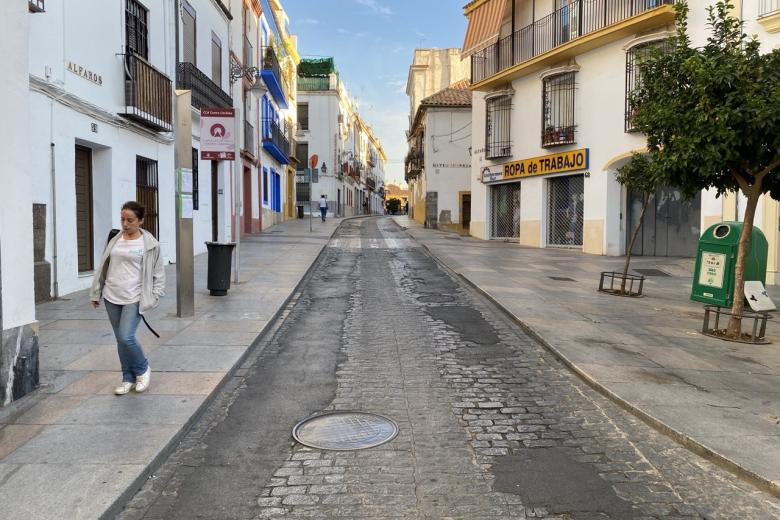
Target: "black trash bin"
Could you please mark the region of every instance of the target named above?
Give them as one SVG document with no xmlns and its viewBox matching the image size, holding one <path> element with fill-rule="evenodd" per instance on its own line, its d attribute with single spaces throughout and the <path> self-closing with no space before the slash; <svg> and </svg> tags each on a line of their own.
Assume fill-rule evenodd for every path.
<svg viewBox="0 0 780 520">
<path fill-rule="evenodd" d="M 299 219 L 303 219 L 304 217 L 304 206 L 302 205 L 298 205 L 297 208 L 297 218 Z"/>
<path fill-rule="evenodd" d="M 206 242 L 208 254 L 207 286 L 212 296 L 225 296 L 230 286 L 232 259 L 233 250 L 236 244 L 231 242 L 226 243 L 212 242 Z"/>
</svg>

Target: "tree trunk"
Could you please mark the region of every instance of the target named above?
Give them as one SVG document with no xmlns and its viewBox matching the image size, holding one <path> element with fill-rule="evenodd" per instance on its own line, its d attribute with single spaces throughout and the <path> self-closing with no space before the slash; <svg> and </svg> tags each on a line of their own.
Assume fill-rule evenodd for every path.
<svg viewBox="0 0 780 520">
<path fill-rule="evenodd" d="M 627 251 L 623 272 L 623 276 L 620 289 L 621 293 L 625 293 L 626 278 L 631 258 L 633 248 L 640 229 L 641 229 L 646 209 L 650 200 L 650 194 L 645 194 L 645 198 L 638 222 L 633 232 Z"/>
<path fill-rule="evenodd" d="M 738 338 L 741 333 L 741 319 L 744 306 L 744 271 L 746 258 L 749 250 L 755 213 L 761 192 L 755 187 L 747 193 L 747 203 L 743 226 L 740 236 L 735 271 L 733 301 L 731 311 L 732 315 L 729 321 L 727 329 L 727 336 L 730 338 Z"/>
</svg>

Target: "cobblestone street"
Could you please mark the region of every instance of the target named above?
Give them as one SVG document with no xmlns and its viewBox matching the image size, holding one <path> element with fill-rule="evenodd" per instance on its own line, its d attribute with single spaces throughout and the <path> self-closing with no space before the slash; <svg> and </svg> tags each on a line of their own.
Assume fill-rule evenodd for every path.
<svg viewBox="0 0 780 520">
<path fill-rule="evenodd" d="M 176 450 L 118 516 L 122 519 L 194 518 L 495 519 L 763 519 L 780 518 L 780 501 L 672 442 L 587 386 L 492 304 L 441 267 L 390 218 L 349 219 L 343 223 L 278 323 L 204 413 Z M 400 432 L 393 441 L 375 448 L 355 451 L 321 451 L 292 442 L 289 431 L 301 419 L 324 410 L 356 410 L 379 413 L 397 421 Z"/>
</svg>

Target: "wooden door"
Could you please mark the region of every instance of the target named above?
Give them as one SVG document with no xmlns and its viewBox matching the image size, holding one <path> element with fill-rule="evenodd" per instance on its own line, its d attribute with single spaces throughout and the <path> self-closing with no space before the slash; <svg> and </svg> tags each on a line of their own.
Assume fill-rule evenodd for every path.
<svg viewBox="0 0 780 520">
<path fill-rule="evenodd" d="M 91 157 L 91 150 L 85 147 L 75 146 L 75 184 L 76 206 L 76 228 L 78 267 L 79 273 L 94 270 L 94 240 L 93 217 L 93 191 Z"/>
</svg>

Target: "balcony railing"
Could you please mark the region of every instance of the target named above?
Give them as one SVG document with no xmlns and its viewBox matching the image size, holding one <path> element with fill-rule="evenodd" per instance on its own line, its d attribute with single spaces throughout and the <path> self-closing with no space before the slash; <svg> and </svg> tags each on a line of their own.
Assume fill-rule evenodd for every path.
<svg viewBox="0 0 780 520">
<path fill-rule="evenodd" d="M 273 47 L 268 46 L 264 48 L 261 75 L 271 94 L 281 109 L 285 109 L 289 108 L 284 89 L 281 68 Z"/>
<path fill-rule="evenodd" d="M 122 115 L 139 123 L 158 131 L 172 131 L 172 83 L 170 78 L 149 64 L 143 59 L 133 54 L 125 55 L 126 72 L 125 89 L 125 109 Z"/>
<path fill-rule="evenodd" d="M 299 91 L 313 91 L 330 90 L 330 77 L 309 77 L 299 76 L 298 79 L 297 87 Z"/>
<path fill-rule="evenodd" d="M 205 74 L 193 64 L 188 62 L 182 62 L 177 65 L 177 72 L 176 81 L 177 89 L 191 90 L 192 94 L 192 106 L 199 109 L 208 108 L 229 108 L 233 106 L 232 98 L 218 86 Z"/>
<path fill-rule="evenodd" d="M 45 12 L 45 0 L 29 0 L 28 4 L 29 12 L 36 13 Z"/>
<path fill-rule="evenodd" d="M 759 0 L 759 17 L 766 16 L 776 12 L 780 11 L 780 0 Z"/>
<path fill-rule="evenodd" d="M 471 82 L 476 83 L 578 38 L 664 5 L 672 5 L 675 0 L 574 0 L 573 2 L 501 39 L 494 44 L 473 54 L 471 58 Z M 762 0 L 771 3 L 779 0 Z"/>
<path fill-rule="evenodd" d="M 275 121 L 264 120 L 263 125 L 263 148 L 267 150 L 280 164 L 289 164 L 290 146 L 289 142 L 286 137 L 284 132 Z"/>
<path fill-rule="evenodd" d="M 252 125 L 248 121 L 244 121 L 244 144 L 243 149 L 247 152 L 253 155 L 255 154 L 254 143 L 255 138 L 254 133 L 254 129 Z"/>
</svg>

